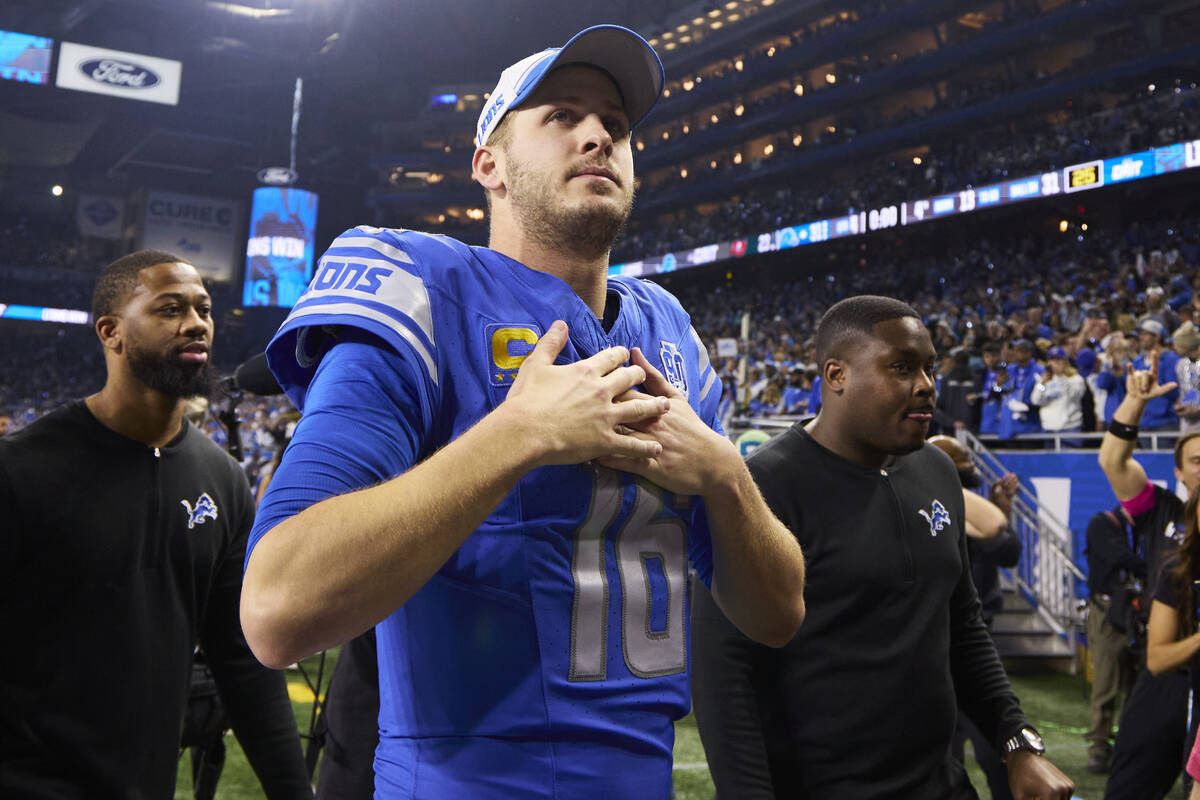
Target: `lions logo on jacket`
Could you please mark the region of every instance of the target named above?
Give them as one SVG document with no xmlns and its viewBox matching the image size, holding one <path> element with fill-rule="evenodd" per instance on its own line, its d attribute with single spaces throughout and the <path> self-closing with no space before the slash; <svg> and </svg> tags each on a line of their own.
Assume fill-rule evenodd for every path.
<svg viewBox="0 0 1200 800">
<path fill-rule="evenodd" d="M 218 508 L 214 501 L 208 493 L 202 493 L 197 500 L 194 507 L 185 499 L 180 501 L 188 514 L 188 530 L 192 529 L 206 519 L 216 520 L 218 516 Z"/>
<path fill-rule="evenodd" d="M 927 512 L 923 509 L 919 509 L 918 513 L 929 523 L 931 535 L 936 537 L 937 533 L 950 525 L 951 518 L 947 510 L 941 502 L 935 499 L 932 504 L 930 512 Z"/>
</svg>

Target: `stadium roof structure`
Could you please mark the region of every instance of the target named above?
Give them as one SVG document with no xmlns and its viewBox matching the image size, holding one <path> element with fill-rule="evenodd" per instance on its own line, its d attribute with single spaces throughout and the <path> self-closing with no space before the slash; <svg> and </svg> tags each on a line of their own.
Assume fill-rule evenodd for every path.
<svg viewBox="0 0 1200 800">
<path fill-rule="evenodd" d="M 366 164 L 365 149 L 371 122 L 410 114 L 427 101 L 432 86 L 462 82 L 493 82 L 502 67 L 536 50 L 561 43 L 585 26 L 610 21 L 641 29 L 653 29 L 689 3 L 678 0 L 618 0 L 603 4 L 559 3 L 537 0 L 422 2 L 418 0 L 10 0 L 0 7 L 0 29 L 91 46 L 183 62 L 178 105 L 140 102 L 59 88 L 52 73 L 44 86 L 0 80 L 0 173 L 51 170 L 133 183 L 174 178 L 191 185 L 252 183 L 259 168 L 286 163 L 295 78 L 305 79 L 297 170 L 311 183 L 357 184 Z"/>
</svg>

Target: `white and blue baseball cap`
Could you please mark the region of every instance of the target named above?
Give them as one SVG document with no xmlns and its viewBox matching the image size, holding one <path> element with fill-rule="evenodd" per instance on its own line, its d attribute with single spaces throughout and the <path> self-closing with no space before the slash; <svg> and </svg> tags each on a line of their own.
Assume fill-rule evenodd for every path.
<svg viewBox="0 0 1200 800">
<path fill-rule="evenodd" d="M 520 104 L 535 90 L 545 76 L 557 66 L 572 64 L 590 65 L 604 71 L 613 79 L 620 93 L 632 127 L 645 117 L 657 101 L 664 87 L 665 75 L 661 61 L 651 46 L 638 34 L 621 26 L 606 24 L 588 28 L 575 35 L 562 48 L 550 48 L 529 56 L 505 69 L 483 108 L 477 123 L 476 146 L 484 145 L 506 113 Z"/>
</svg>

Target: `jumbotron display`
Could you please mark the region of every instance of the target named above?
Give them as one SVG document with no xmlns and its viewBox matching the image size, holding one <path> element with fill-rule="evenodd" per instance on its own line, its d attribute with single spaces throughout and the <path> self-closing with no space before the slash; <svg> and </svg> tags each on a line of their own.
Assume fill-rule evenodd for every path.
<svg viewBox="0 0 1200 800">
<path fill-rule="evenodd" d="M 758 253 L 765 253 L 912 224 L 992 207 L 1068 193 L 1090 190 L 1113 184 L 1200 167 L 1200 139 L 1105 159 L 1072 165 L 1059 170 L 985 186 L 792 226 L 746 238 L 705 245 L 638 261 L 612 265 L 608 274 L 647 276 Z"/>
<path fill-rule="evenodd" d="M 53 39 L 27 34 L 0 30 L 0 79 L 36 84 L 47 84 L 49 79 L 53 45 Z"/>
<path fill-rule="evenodd" d="M 261 187 L 254 191 L 247 250 L 243 298 L 243 306 L 268 306 L 293 307 L 312 276 L 318 197 L 315 193 L 295 188 Z"/>
</svg>

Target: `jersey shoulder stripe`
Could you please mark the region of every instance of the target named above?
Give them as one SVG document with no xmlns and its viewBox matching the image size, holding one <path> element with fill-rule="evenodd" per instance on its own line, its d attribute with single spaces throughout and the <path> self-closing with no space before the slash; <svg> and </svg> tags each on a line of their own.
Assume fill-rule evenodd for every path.
<svg viewBox="0 0 1200 800">
<path fill-rule="evenodd" d="M 322 353 L 306 354 L 297 347 L 305 342 L 304 330 L 324 326 L 352 326 L 378 335 L 400 353 L 414 353 L 432 389 L 437 389 L 440 359 L 429 278 L 454 267 L 467 256 L 457 248 L 447 246 L 443 239 L 414 231 L 358 226 L 337 237 L 320 259 L 312 280 L 268 347 L 268 362 L 293 402 L 298 401 L 314 374 Z"/>
</svg>

